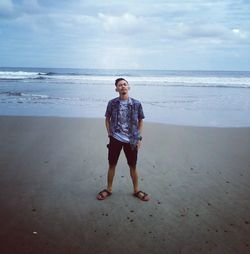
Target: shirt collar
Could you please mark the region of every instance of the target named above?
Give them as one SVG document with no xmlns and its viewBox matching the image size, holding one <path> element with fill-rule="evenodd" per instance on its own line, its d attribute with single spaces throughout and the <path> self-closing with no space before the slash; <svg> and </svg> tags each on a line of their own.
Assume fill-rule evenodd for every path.
<svg viewBox="0 0 250 254">
<path fill-rule="evenodd" d="M 131 98 L 129 96 L 128 101 L 128 103 L 131 105 L 133 105 L 133 102 Z M 119 97 L 118 97 L 116 98 L 115 99 L 115 103 L 120 103 Z"/>
</svg>

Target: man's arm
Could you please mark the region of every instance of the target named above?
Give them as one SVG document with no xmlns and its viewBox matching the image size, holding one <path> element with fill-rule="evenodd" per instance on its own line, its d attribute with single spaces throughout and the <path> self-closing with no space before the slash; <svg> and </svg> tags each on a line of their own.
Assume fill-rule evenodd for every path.
<svg viewBox="0 0 250 254">
<path fill-rule="evenodd" d="M 109 137 L 110 135 L 110 117 L 106 117 L 105 119 L 105 123 L 108 135 Z"/>
<path fill-rule="evenodd" d="M 139 119 L 138 122 L 138 129 L 141 136 L 142 136 L 143 124 L 143 119 Z"/>
<path fill-rule="evenodd" d="M 139 135 L 142 136 L 143 124 L 143 119 L 139 119 L 138 122 L 138 127 Z M 137 144 L 137 148 L 139 149 L 141 145 L 141 140 L 139 140 Z"/>
</svg>

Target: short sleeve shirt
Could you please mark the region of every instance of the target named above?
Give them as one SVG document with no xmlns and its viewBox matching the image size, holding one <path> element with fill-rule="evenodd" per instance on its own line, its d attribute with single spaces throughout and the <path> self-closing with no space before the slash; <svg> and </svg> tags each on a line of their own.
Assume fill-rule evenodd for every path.
<svg viewBox="0 0 250 254">
<path fill-rule="evenodd" d="M 120 101 L 119 97 L 109 101 L 107 107 L 105 115 L 106 117 L 110 117 L 111 121 L 110 122 L 110 127 L 111 135 L 114 136 L 116 132 L 124 131 L 124 133 L 128 133 L 129 139 L 130 144 L 135 147 L 139 139 L 138 120 L 143 119 L 145 118 L 142 107 L 141 103 L 139 101 L 129 97 L 128 101 L 127 106 Z"/>
</svg>

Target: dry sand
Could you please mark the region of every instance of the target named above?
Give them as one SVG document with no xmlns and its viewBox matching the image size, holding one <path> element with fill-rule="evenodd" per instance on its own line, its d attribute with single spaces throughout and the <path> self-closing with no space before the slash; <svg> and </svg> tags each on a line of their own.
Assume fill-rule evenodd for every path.
<svg viewBox="0 0 250 254">
<path fill-rule="evenodd" d="M 6 254 L 11 253 L 24 254 L 35 253 L 39 254 L 116 253 L 136 254 L 143 253 L 168 254 L 183 253 L 194 254 L 212 253 L 245 254 L 250 253 L 250 128 L 218 128 L 184 127 L 145 123 L 143 145 L 139 154 L 138 169 L 141 189 L 149 193 L 152 199 L 147 203 L 132 197 L 132 185 L 124 155 L 120 157 L 114 182 L 113 195 L 104 201 L 97 201 L 95 196 L 106 184 L 107 160 L 107 138 L 103 119 L 50 118 L 44 117 L 0 117 L 0 200 L 1 204 L 0 215 L 0 253 Z"/>
</svg>

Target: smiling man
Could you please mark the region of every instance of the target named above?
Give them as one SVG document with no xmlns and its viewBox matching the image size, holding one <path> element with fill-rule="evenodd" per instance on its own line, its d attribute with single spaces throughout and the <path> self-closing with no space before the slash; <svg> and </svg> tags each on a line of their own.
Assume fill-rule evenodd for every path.
<svg viewBox="0 0 250 254">
<path fill-rule="evenodd" d="M 109 166 L 107 180 L 107 189 L 102 190 L 97 196 L 97 200 L 103 200 L 112 194 L 112 190 L 113 178 L 114 178 L 116 165 L 118 161 L 121 149 L 123 149 L 130 169 L 130 173 L 133 185 L 134 191 L 133 195 L 143 201 L 149 201 L 149 196 L 144 192 L 139 190 L 138 183 L 138 175 L 136 167 L 137 161 L 137 155 L 141 144 L 142 136 L 141 137 L 144 115 L 141 103 L 139 101 L 129 97 L 129 91 L 130 87 L 127 81 L 123 78 L 118 78 L 115 82 L 116 90 L 120 96 L 109 101 L 107 106 L 105 123 L 110 141 L 108 145 L 108 154 Z"/>
</svg>

